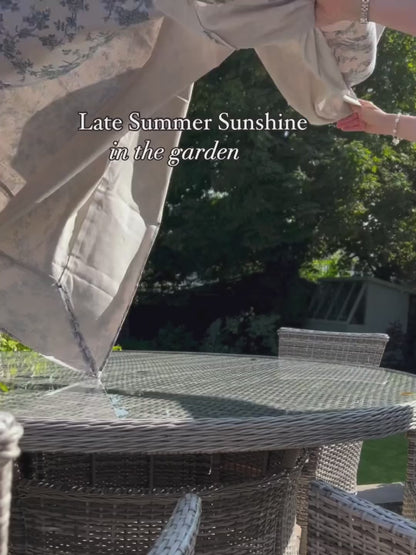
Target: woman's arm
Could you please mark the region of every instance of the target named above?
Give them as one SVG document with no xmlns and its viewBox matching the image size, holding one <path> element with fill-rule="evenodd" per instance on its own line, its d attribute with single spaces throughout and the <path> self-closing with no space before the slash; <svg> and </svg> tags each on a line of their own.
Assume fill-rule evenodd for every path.
<svg viewBox="0 0 416 555">
<path fill-rule="evenodd" d="M 416 0 L 370 0 L 369 5 L 369 20 L 395 30 L 411 35 L 416 36 Z M 361 0 L 316 0 L 316 22 L 318 27 L 322 27 L 342 20 L 359 21 L 361 16 Z"/>
<path fill-rule="evenodd" d="M 373 134 L 384 135 L 396 135 L 398 138 L 407 140 L 412 142 L 416 142 L 416 117 L 403 115 L 398 118 L 397 114 L 386 113 L 372 103 L 364 100 L 360 100 L 361 107 L 351 106 L 353 113 L 337 123 L 337 127 L 343 131 L 352 132 L 362 131 Z"/>
<path fill-rule="evenodd" d="M 370 0 L 369 7 L 369 20 L 380 24 L 392 29 L 411 35 L 416 36 L 416 4 L 415 0 Z"/>
</svg>

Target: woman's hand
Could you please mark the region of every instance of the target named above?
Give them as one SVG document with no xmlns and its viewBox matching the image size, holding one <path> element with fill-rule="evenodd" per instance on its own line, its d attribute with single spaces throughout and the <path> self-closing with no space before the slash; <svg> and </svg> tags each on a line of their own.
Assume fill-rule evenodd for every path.
<svg viewBox="0 0 416 555">
<path fill-rule="evenodd" d="M 351 106 L 353 113 L 337 123 L 337 128 L 343 131 L 350 132 L 357 132 L 361 131 L 372 134 L 387 135 L 392 135 L 396 116 L 393 114 L 386 113 L 371 102 L 364 100 L 359 100 L 361 106 Z"/>
<path fill-rule="evenodd" d="M 315 9 L 316 27 L 321 28 L 339 21 L 358 21 L 360 18 L 361 4 L 361 0 L 316 0 L 315 5 Z"/>
</svg>

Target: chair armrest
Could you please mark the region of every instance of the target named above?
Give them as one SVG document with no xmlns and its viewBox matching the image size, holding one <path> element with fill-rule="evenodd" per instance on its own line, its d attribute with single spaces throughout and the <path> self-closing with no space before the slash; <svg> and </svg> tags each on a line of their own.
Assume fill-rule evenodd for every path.
<svg viewBox="0 0 416 555">
<path fill-rule="evenodd" d="M 196 494 L 187 494 L 179 500 L 173 512 L 171 517 L 157 540 L 149 552 L 149 555 L 193 555 L 200 522 L 201 512 L 201 500 Z"/>
<path fill-rule="evenodd" d="M 12 482 L 13 462 L 20 454 L 18 443 L 23 433 L 23 429 L 21 425 L 17 423 L 12 415 L 4 412 L 0 412 L 0 555 L 6 555 L 8 551 L 9 522 L 10 518 L 11 494 Z"/>
<path fill-rule="evenodd" d="M 321 481 L 311 482 L 310 495 L 308 541 L 308 555 L 343 555 L 347 553 L 361 555 L 390 555 L 398 553 L 402 555 L 416 555 L 416 524 L 411 521 L 373 504 Z"/>
</svg>

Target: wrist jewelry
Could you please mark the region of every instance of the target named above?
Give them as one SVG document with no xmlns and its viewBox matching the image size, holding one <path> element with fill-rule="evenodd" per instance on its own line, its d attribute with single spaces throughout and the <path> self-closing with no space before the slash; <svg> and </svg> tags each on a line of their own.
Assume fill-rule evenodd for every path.
<svg viewBox="0 0 416 555">
<path fill-rule="evenodd" d="M 369 21 L 369 8 L 370 0 L 361 0 L 360 22 L 362 24 L 367 24 Z"/>
<path fill-rule="evenodd" d="M 395 119 L 394 125 L 393 127 L 393 131 L 392 136 L 393 134 L 393 141 L 392 139 L 393 145 L 397 146 L 400 142 L 401 139 L 398 136 L 398 128 L 399 124 L 402 114 L 400 113 L 398 113 Z"/>
</svg>

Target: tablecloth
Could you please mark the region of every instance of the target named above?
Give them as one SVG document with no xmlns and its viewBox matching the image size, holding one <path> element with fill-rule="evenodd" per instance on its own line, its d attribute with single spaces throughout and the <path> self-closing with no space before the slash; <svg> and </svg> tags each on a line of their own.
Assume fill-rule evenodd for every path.
<svg viewBox="0 0 416 555">
<path fill-rule="evenodd" d="M 59 2 L 69 12 L 64 29 L 75 29 L 68 41 L 78 41 L 80 49 L 103 24 L 109 36 L 65 72 L 62 59 L 58 76 L 53 72 L 55 60 L 48 67 L 48 46 L 53 42 L 46 29 L 39 58 L 43 70 L 28 82 L 10 82 L 10 72 L 0 77 L 0 126 L 3 135 L 0 145 L 0 329 L 46 356 L 72 368 L 95 375 L 103 368 L 130 306 L 160 225 L 172 167 L 164 161 L 109 159 L 109 149 L 115 145 L 132 151 L 147 140 L 167 151 L 179 143 L 180 131 L 131 131 L 125 128 L 106 131 L 80 130 L 80 112 L 86 112 L 89 118 L 121 118 L 124 124 L 134 110 L 144 117 L 186 117 L 193 83 L 239 49 L 253 47 L 286 101 L 313 124 L 324 125 L 350 113 L 345 97 L 355 98 L 351 86 L 367 77 L 373 71 L 377 39 L 376 26 L 347 23 L 326 30 L 325 35 L 314 26 L 314 0 L 233 0 L 225 3 L 192 0 L 140 0 L 100 0 L 99 4 L 116 16 L 113 26 L 93 18 L 87 24 L 76 26 L 76 17 L 89 9 L 87 2 Z M 6 26 L 19 4 L 13 1 L 1 6 L 0 55 L 4 56 L 10 31 Z M 152 17 L 120 22 L 128 7 L 130 15 L 148 8 Z M 46 23 L 29 18 L 33 34 Z M 29 4 L 45 6 L 40 0 Z"/>
</svg>

